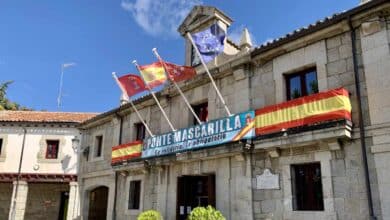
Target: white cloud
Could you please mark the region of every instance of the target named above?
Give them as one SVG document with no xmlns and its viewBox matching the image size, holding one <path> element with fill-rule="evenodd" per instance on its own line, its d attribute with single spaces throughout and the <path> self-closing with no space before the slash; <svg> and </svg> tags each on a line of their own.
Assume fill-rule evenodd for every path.
<svg viewBox="0 0 390 220">
<path fill-rule="evenodd" d="M 166 0 L 162 1 L 152 0 L 135 0 L 135 2 L 131 2 L 127 0 L 122 0 L 121 7 L 125 10 L 131 13 L 131 14 L 139 26 L 140 26 L 149 34 L 155 36 L 167 36 L 171 37 L 174 36 L 178 36 L 177 29 L 180 24 L 191 9 L 194 5 L 202 4 L 202 0 Z"/>
<path fill-rule="evenodd" d="M 245 27 L 244 25 L 240 25 L 236 27 L 228 30 L 228 36 L 231 40 L 237 44 L 241 43 L 240 42 L 241 36 L 243 31 Z M 249 28 L 248 29 L 253 46 L 256 46 L 257 44 L 256 38 L 254 36 L 250 31 Z"/>
</svg>

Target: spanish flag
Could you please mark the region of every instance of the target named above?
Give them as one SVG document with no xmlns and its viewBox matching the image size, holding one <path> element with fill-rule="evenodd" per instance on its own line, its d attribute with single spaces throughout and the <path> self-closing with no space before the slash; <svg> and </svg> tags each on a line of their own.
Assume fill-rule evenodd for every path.
<svg viewBox="0 0 390 220">
<path fill-rule="evenodd" d="M 112 147 L 112 162 L 110 163 L 114 164 L 122 161 L 126 161 L 132 159 L 141 157 L 142 151 L 142 141 L 135 141 L 133 142 L 132 142 L 116 146 Z"/>
<path fill-rule="evenodd" d="M 325 122 L 323 121 L 341 120 L 339 119 L 351 120 L 351 106 L 348 91 L 342 88 L 332 90 L 311 95 L 271 106 L 256 110 L 255 123 L 256 135 L 261 135 L 279 132 L 285 129 Z"/>
<path fill-rule="evenodd" d="M 151 88 L 153 88 L 163 84 L 167 81 L 167 77 L 165 73 L 163 65 L 159 62 L 154 62 L 156 63 L 148 64 L 150 65 L 139 66 L 140 72 L 146 84 Z"/>
</svg>

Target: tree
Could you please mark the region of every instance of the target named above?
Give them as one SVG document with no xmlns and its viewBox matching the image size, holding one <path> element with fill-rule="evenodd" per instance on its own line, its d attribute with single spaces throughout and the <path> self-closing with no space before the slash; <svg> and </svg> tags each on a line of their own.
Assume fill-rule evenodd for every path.
<svg viewBox="0 0 390 220">
<path fill-rule="evenodd" d="M 6 93 L 9 86 L 9 85 L 13 83 L 13 81 L 7 81 L 3 83 L 0 83 L 0 110 L 32 110 L 25 107 L 23 107 L 16 103 L 11 101 L 6 97 Z"/>
</svg>

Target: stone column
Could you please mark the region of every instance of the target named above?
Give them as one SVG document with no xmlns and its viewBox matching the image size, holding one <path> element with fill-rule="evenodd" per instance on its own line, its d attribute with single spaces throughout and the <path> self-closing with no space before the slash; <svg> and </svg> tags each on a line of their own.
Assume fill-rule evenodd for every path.
<svg viewBox="0 0 390 220">
<path fill-rule="evenodd" d="M 25 211 L 28 193 L 28 185 L 26 181 L 19 181 L 19 185 L 17 181 L 13 181 L 13 190 L 10 208 L 9 216 L 9 220 L 23 220 L 24 218 Z"/>
<path fill-rule="evenodd" d="M 76 219 L 79 215 L 80 213 L 79 190 L 78 183 L 76 182 L 70 182 L 69 198 L 67 215 L 67 219 L 70 220 Z"/>
</svg>

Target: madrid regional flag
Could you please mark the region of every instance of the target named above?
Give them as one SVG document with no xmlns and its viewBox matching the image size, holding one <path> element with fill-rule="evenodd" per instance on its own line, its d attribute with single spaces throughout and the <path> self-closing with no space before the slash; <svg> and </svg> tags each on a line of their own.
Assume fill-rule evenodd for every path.
<svg viewBox="0 0 390 220">
<path fill-rule="evenodd" d="M 144 91 L 146 91 L 146 87 L 141 77 L 137 75 L 133 74 L 128 74 L 118 78 L 118 80 L 120 84 L 122 89 L 125 90 L 125 91 L 128 97 L 131 97 L 140 93 Z"/>
<path fill-rule="evenodd" d="M 191 35 L 194 41 L 194 42 L 200 53 L 204 62 L 207 63 L 214 59 L 214 58 L 224 51 L 224 41 L 226 34 L 224 30 L 217 24 L 213 24 L 208 28 L 200 32 Z"/>
<path fill-rule="evenodd" d="M 194 77 L 196 74 L 196 73 L 195 69 L 189 66 L 182 66 L 166 62 L 164 62 L 167 74 L 169 75 L 170 79 L 176 82 L 187 80 Z"/>
<path fill-rule="evenodd" d="M 167 77 L 165 73 L 164 68 L 159 61 L 148 65 L 140 66 L 139 65 L 139 69 L 142 76 L 145 82 L 150 88 L 154 88 L 163 84 L 167 81 Z"/>
</svg>

